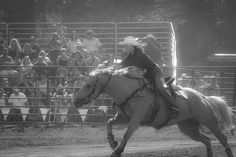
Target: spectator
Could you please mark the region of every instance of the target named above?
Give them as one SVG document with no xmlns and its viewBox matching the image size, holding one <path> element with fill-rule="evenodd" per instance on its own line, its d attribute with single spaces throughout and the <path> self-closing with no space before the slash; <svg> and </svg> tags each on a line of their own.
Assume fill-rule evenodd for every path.
<svg viewBox="0 0 236 157">
<path fill-rule="evenodd" d="M 60 66 L 68 66 L 69 61 L 69 57 L 67 55 L 66 49 L 64 48 L 61 49 L 61 54 L 57 57 L 56 62 L 57 65 Z"/>
<path fill-rule="evenodd" d="M 220 86 L 218 85 L 217 78 L 215 78 L 220 76 L 216 73 L 213 73 L 215 74 L 211 76 L 207 75 L 204 76 L 205 84 L 199 87 L 199 90 L 200 88 L 203 92 L 203 94 L 210 96 L 214 95 L 215 96 L 219 96 L 221 95 L 220 90 Z"/>
<path fill-rule="evenodd" d="M 187 75 L 188 74 L 185 73 L 181 74 L 181 75 L 178 79 L 177 81 L 179 83 L 177 84 L 183 87 L 190 87 L 190 84 L 192 77 Z"/>
<path fill-rule="evenodd" d="M 50 50 L 49 53 L 49 57 L 53 65 L 54 64 L 55 66 L 56 62 L 56 59 L 60 52 L 61 47 L 62 43 L 61 44 L 60 35 L 59 37 L 58 33 L 54 32 L 56 33 L 53 33 L 51 38 L 49 42 L 49 46 Z"/>
<path fill-rule="evenodd" d="M 87 66 L 87 64 L 86 59 L 81 52 L 77 51 L 74 53 L 73 52 L 71 59 L 73 67 L 74 66 Z"/>
<path fill-rule="evenodd" d="M 8 51 L 9 52 L 7 48 L 3 48 L 2 53 L 2 55 L 0 57 L 0 65 L 4 65 L 1 67 L 1 70 L 7 70 L 12 69 L 12 67 L 8 67 L 6 66 L 13 65 L 15 64 L 11 56 L 8 55 Z"/>
<path fill-rule="evenodd" d="M 89 66 L 97 67 L 100 63 L 100 59 L 96 56 L 96 54 L 92 52 L 91 51 L 90 56 L 87 60 L 88 67 Z"/>
<path fill-rule="evenodd" d="M 154 61 L 160 65 L 162 65 L 164 61 L 164 60 L 161 54 L 162 50 L 162 48 L 160 44 L 160 43 L 157 42 L 157 38 L 152 34 L 148 33 L 150 34 L 148 34 L 142 39 L 141 40 L 147 44 L 144 48 L 145 51 L 153 60 Z"/>
<path fill-rule="evenodd" d="M 67 91 L 66 93 L 65 87 L 61 84 L 59 84 L 56 90 L 57 91 L 53 94 L 52 101 L 54 107 L 55 105 L 54 112 L 55 114 L 59 114 L 60 122 L 63 122 L 61 121 L 62 119 L 62 118 L 60 114 L 61 114 L 64 108 L 68 106 L 67 100 L 68 96 Z M 56 119 L 54 117 L 54 123 Z"/>
<path fill-rule="evenodd" d="M 35 36 L 31 36 L 30 39 L 30 44 L 32 49 L 33 55 L 31 56 L 35 59 L 37 59 L 38 56 L 40 52 L 40 48 L 41 49 L 39 45 L 36 40 L 36 37 Z"/>
<path fill-rule="evenodd" d="M 20 107 L 22 107 L 26 106 L 27 100 L 27 98 L 25 94 L 21 92 L 20 91 L 18 87 L 14 87 L 13 90 L 13 92 L 10 97 L 8 101 L 8 103 L 12 105 L 13 107 L 15 117 L 17 117 L 17 120 L 23 121 L 22 115 L 20 119 L 16 116 L 18 115 L 22 114 L 21 113 Z M 24 129 L 21 123 L 20 125 L 19 123 L 18 127 L 18 131 L 24 131 Z"/>
<path fill-rule="evenodd" d="M 37 57 L 36 59 L 34 54 L 30 43 L 25 43 L 23 49 L 23 54 L 22 52 L 23 56 L 20 57 L 23 58 L 26 56 L 28 56 L 32 62 L 36 62 Z"/>
<path fill-rule="evenodd" d="M 73 68 L 73 73 L 77 73 L 77 71 L 81 71 L 79 72 L 85 74 L 85 73 L 87 70 L 87 65 L 88 67 L 87 61 L 86 59 L 80 51 L 76 51 L 76 52 L 72 54 L 72 56 L 70 60 L 71 62 L 71 66 L 75 66 L 75 68 Z"/>
<path fill-rule="evenodd" d="M 2 78 L 1 83 L 1 88 L 3 89 L 4 93 L 5 95 L 6 93 L 7 100 L 8 100 L 10 96 L 13 92 L 12 88 L 9 86 L 9 83 L 8 78 Z"/>
<path fill-rule="evenodd" d="M 8 45 L 9 45 L 11 40 L 14 38 L 15 38 L 15 36 L 14 32 L 9 32 L 8 37 Z"/>
<path fill-rule="evenodd" d="M 30 74 L 30 73 L 32 69 L 33 65 L 29 57 L 30 56 L 25 56 L 22 60 L 19 70 L 21 75 L 22 76 Z"/>
<path fill-rule="evenodd" d="M 69 51 L 69 56 L 70 56 L 77 51 L 77 47 L 82 47 L 83 45 L 76 32 L 77 31 L 72 31 L 71 35 L 67 43 L 67 46 L 69 49 L 68 53 Z"/>
<path fill-rule="evenodd" d="M 47 53 L 43 50 L 41 50 L 39 54 L 40 57 L 42 57 L 44 63 L 48 64 L 46 65 L 51 65 L 52 64 L 50 58 L 49 58 Z"/>
<path fill-rule="evenodd" d="M 87 30 L 85 33 L 85 38 L 83 40 L 83 44 L 86 49 L 89 53 L 95 53 L 97 57 L 100 57 L 100 52 L 102 44 L 99 40 L 99 39 L 94 37 L 95 32 L 92 30 Z"/>
<path fill-rule="evenodd" d="M 9 99 L 8 102 L 14 106 L 14 108 L 20 109 L 19 108 L 19 107 L 24 106 L 25 106 L 26 102 L 27 102 L 27 98 L 24 93 L 20 92 L 19 88 L 18 87 L 14 87 L 13 89 L 13 93 L 11 94 Z"/>
<path fill-rule="evenodd" d="M 34 75 L 37 76 L 43 76 L 41 77 L 46 76 L 47 76 L 47 69 L 48 65 L 44 62 L 42 56 L 39 56 L 37 61 L 38 62 L 34 63 L 32 70 Z M 41 80 L 41 78 L 38 79 Z"/>
<path fill-rule="evenodd" d="M 0 52 L 4 49 L 3 48 L 7 47 L 8 45 L 7 46 L 7 41 L 4 37 L 4 35 L 1 31 L 0 34 Z M 0 54 L 0 55 L 1 55 L 2 54 Z"/>
<path fill-rule="evenodd" d="M 202 76 L 200 72 L 196 71 L 195 73 L 194 71 L 194 75 L 190 82 L 190 87 L 195 89 L 198 90 L 199 90 L 199 87 L 205 84 L 203 78 L 202 80 Z"/>
<path fill-rule="evenodd" d="M 9 45 L 8 49 L 9 47 L 9 56 L 11 56 L 13 60 L 18 60 L 16 59 L 20 58 L 21 52 L 22 54 L 22 49 L 19 43 L 18 39 L 14 38 L 13 37 L 10 41 Z"/>
<path fill-rule="evenodd" d="M 8 105 L 6 104 L 7 100 L 6 95 L 4 92 L 3 88 L 0 88 L 0 106 L 4 106 Z M 0 109 L 1 109 L 1 108 L 0 107 Z"/>
</svg>

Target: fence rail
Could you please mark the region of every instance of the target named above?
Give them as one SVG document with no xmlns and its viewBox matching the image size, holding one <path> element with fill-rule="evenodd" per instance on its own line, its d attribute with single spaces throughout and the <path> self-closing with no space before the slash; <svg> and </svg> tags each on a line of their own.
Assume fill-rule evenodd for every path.
<svg viewBox="0 0 236 157">
<path fill-rule="evenodd" d="M 109 96 L 104 96 L 100 97 L 93 102 L 92 106 L 90 104 L 82 108 L 76 109 L 72 103 L 73 93 L 69 93 L 66 97 L 53 97 L 53 92 L 55 92 L 58 87 L 51 84 L 49 84 L 49 80 L 63 78 L 55 76 L 38 77 L 32 76 L 28 76 L 24 77 L 25 81 L 29 80 L 33 81 L 33 86 L 18 86 L 21 91 L 25 91 L 29 90 L 32 94 L 36 93 L 43 89 L 44 95 L 27 95 L 27 103 L 23 106 L 13 106 L 6 102 L 5 106 L 0 106 L 0 124 L 4 125 L 23 124 L 25 125 L 30 124 L 42 124 L 46 125 L 50 124 L 54 125 L 59 124 L 86 123 L 84 124 L 93 123 L 105 123 L 110 117 L 114 115 L 114 110 L 112 106 L 112 100 Z M 215 71 L 215 67 L 194 67 L 177 67 L 176 69 L 178 74 L 179 74 L 176 78 L 176 84 L 185 87 L 190 87 L 195 89 L 207 95 L 211 95 L 224 96 L 226 100 L 230 106 L 236 106 L 235 101 L 235 90 L 236 78 L 235 71 L 236 67 L 233 66 L 227 67 L 228 71 L 221 71 L 221 69 L 226 67 L 218 67 L 219 71 Z M 41 87 L 39 86 L 35 86 L 38 78 L 42 78 L 46 79 L 46 86 Z M 205 82 L 205 84 L 201 84 L 202 86 L 206 84 L 211 85 L 210 88 L 201 88 L 196 85 L 200 81 Z M 73 84 L 64 88 L 66 90 L 73 90 L 81 87 Z M 1 78 L 5 77 L 12 78 L 19 78 L 19 76 L 0 76 Z M 85 79 L 81 79 L 82 82 Z M 10 88 L 14 86 L 9 86 Z"/>
<path fill-rule="evenodd" d="M 236 67 L 232 66 L 189 66 L 177 67 L 177 61 L 176 42 L 174 29 L 172 23 L 164 22 L 151 23 L 129 22 L 121 22 L 117 23 L 111 22 L 82 22 L 78 23 L 4 23 L 0 24 L 0 32 L 6 33 L 6 38 L 8 38 L 8 34 L 13 31 L 21 43 L 28 42 L 32 35 L 36 36 L 42 48 L 47 51 L 49 35 L 53 32 L 63 33 L 67 37 L 72 30 L 76 30 L 80 38 L 84 38 L 84 32 L 88 29 L 93 29 L 96 33 L 96 37 L 99 38 L 103 45 L 103 54 L 111 54 L 118 58 L 121 48 L 117 43 L 123 40 L 123 38 L 129 35 L 141 38 L 150 33 L 156 36 L 163 48 L 162 56 L 167 60 L 167 66 L 163 67 L 168 75 L 175 76 L 177 84 L 193 88 L 207 95 L 212 94 L 225 97 L 230 106 L 236 106 Z M 8 104 L 0 108 L 0 124 L 9 125 L 15 122 L 17 123 L 28 124 L 36 123 L 45 124 L 87 123 L 94 122 L 103 123 L 115 113 L 112 107 L 112 99 L 106 96 L 101 97 L 94 102 L 91 107 L 88 106 L 84 108 L 77 109 L 71 106 L 72 104 L 71 100 L 73 92 L 82 84 L 80 83 L 86 78 L 82 78 L 75 76 L 58 76 L 49 74 L 45 77 L 37 76 L 26 76 L 22 77 L 19 73 L 12 75 L 4 75 L 0 73 L 0 79 L 7 77 L 14 86 L 18 85 L 20 89 L 28 94 L 27 97 L 28 101 L 25 107 L 21 107 L 13 106 Z M 78 85 L 73 83 L 64 88 L 69 93 L 65 100 L 64 104 L 56 105 L 55 102 L 63 98 L 54 98 L 53 94 L 58 87 L 54 83 L 62 78 L 66 79 L 71 78 L 79 80 Z M 48 70 L 55 68 L 79 68 L 92 69 L 95 67 L 89 66 L 85 67 L 71 66 L 64 67 L 56 66 L 49 66 Z M 211 84 L 214 86 L 208 86 L 211 88 L 199 88 L 196 84 L 200 82 L 205 82 L 205 84 Z M 24 82 L 25 81 L 32 81 L 31 86 L 24 86 Z M 6 66 L 14 69 L 20 67 L 13 65 L 15 66 Z M 65 27 L 68 32 L 63 32 Z M 1 71 L 5 66 L 0 66 Z M 40 82 L 43 78 L 45 81 Z M 23 84 L 20 86 L 19 82 Z"/>
</svg>

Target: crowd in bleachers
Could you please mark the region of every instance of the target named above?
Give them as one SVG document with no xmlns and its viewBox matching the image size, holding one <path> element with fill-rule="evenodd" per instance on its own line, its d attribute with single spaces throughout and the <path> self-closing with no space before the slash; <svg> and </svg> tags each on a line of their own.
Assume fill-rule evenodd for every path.
<svg viewBox="0 0 236 157">
<path fill-rule="evenodd" d="M 102 43 L 95 37 L 95 33 L 92 29 L 85 32 L 85 38 L 80 38 L 76 31 L 72 31 L 69 36 L 65 36 L 56 32 L 52 33 L 48 41 L 48 49 L 42 48 L 35 36 L 31 36 L 27 42 L 23 43 L 17 39 L 14 33 L 9 33 L 7 40 L 2 32 L 0 35 L 0 81 L 1 85 L 0 92 L 0 106 L 14 106 L 16 113 L 20 112 L 17 106 L 29 105 L 36 106 L 57 106 L 51 111 L 56 113 L 60 112 L 58 109 L 72 105 L 71 99 L 74 91 L 74 87 L 79 87 L 83 81 L 85 77 L 92 69 L 105 62 L 108 66 L 110 62 L 114 62 L 113 57 L 105 58 L 101 55 Z M 217 74 L 200 76 L 202 75 L 198 72 L 191 76 L 184 74 L 177 81 L 178 84 L 184 87 L 190 87 L 198 90 L 202 90 L 207 95 L 219 95 L 219 86 L 216 80 Z M 156 49 L 160 49 L 162 47 L 153 43 L 155 37 L 148 35 L 142 39 L 149 44 L 147 52 L 153 52 L 158 59 L 157 63 L 163 63 L 164 61 L 161 54 L 156 54 Z M 14 101 L 14 99 L 18 100 L 19 97 L 20 103 Z M 212 94 L 208 92 L 212 90 Z"/>
<path fill-rule="evenodd" d="M 7 39 L 5 34 L 0 33 L 0 75 L 1 89 L 6 98 L 5 106 L 10 103 L 9 98 L 14 93 L 13 87 L 16 87 L 28 97 L 28 101 L 30 105 L 51 105 L 44 99 L 39 100 L 35 97 L 52 98 L 58 93 L 58 88 L 63 88 L 63 91 L 69 94 L 73 93 L 72 87 L 77 87 L 89 71 L 96 67 L 104 61 L 104 57 L 100 54 L 102 47 L 102 43 L 95 36 L 95 32 L 92 30 L 87 30 L 83 39 L 79 37 L 76 31 L 72 31 L 67 37 L 56 32 L 52 33 L 48 42 L 48 49 L 42 49 L 35 36 L 31 36 L 28 41 L 30 42 L 21 43 L 13 32 L 9 33 Z M 51 101 L 52 105 L 55 102 Z"/>
</svg>

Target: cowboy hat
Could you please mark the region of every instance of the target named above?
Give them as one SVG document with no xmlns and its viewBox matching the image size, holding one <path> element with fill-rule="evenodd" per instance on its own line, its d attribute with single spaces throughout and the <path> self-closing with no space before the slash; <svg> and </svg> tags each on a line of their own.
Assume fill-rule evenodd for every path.
<svg viewBox="0 0 236 157">
<path fill-rule="evenodd" d="M 13 87 L 13 91 L 20 92 L 20 91 L 19 87 L 15 87 L 17 86 Z"/>
<path fill-rule="evenodd" d="M 125 37 L 123 42 L 120 42 L 117 44 L 122 45 L 128 45 L 141 46 L 145 46 L 145 43 L 144 43 L 140 41 L 139 42 L 139 38 L 136 38 L 132 36 L 127 36 L 129 37 Z"/>
<path fill-rule="evenodd" d="M 143 36 L 144 41 L 146 39 L 151 39 L 156 40 L 157 39 L 153 34 L 149 33 L 144 37 Z"/>
<path fill-rule="evenodd" d="M 85 34 L 88 35 L 94 35 L 96 33 L 92 30 L 90 29 L 86 31 Z"/>
</svg>

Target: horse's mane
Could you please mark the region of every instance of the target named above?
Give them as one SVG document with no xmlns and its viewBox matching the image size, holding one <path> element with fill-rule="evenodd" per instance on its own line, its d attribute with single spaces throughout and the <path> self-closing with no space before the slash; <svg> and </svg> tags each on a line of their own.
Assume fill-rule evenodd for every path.
<svg viewBox="0 0 236 157">
<path fill-rule="evenodd" d="M 113 74 L 114 70 L 115 72 L 115 67 L 113 66 L 108 66 L 110 67 L 102 68 L 98 68 L 94 70 L 89 73 L 89 76 L 96 76 L 102 74 Z"/>
<path fill-rule="evenodd" d="M 110 67 L 103 68 L 99 68 L 94 70 L 89 73 L 89 76 L 96 76 L 100 74 L 107 74 L 115 76 L 121 76 L 130 77 L 128 76 L 132 77 L 133 75 L 134 79 L 136 76 L 137 78 L 140 77 L 140 72 L 142 75 L 142 71 L 138 68 L 133 66 L 129 67 L 125 67 L 125 68 L 118 69 L 114 66 L 108 66 Z"/>
</svg>

